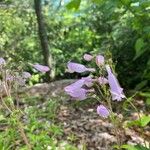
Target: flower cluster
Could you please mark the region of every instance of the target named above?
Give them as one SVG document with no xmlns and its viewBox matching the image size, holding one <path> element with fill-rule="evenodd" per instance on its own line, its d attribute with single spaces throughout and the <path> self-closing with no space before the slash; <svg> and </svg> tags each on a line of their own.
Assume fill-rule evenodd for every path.
<svg viewBox="0 0 150 150">
<path fill-rule="evenodd" d="M 5 66 L 7 66 L 7 64 L 4 58 L 0 58 L 0 78 L 1 76 L 0 82 L 1 88 L 4 84 L 15 86 L 16 88 L 16 85 L 20 86 L 24 86 L 26 82 L 30 77 L 31 79 L 31 74 L 28 72 L 23 72 L 19 70 L 13 70 L 13 71 L 9 69 Z M 42 73 L 48 72 L 50 70 L 49 67 L 43 65 L 37 64 L 31 64 L 32 67 L 38 71 Z"/>
<path fill-rule="evenodd" d="M 76 72 L 77 73 L 89 72 L 89 76 L 85 77 L 83 77 L 70 85 L 64 88 L 65 92 L 73 98 L 73 99 L 82 100 L 86 99 L 88 96 L 88 95 L 92 96 L 96 96 L 100 101 L 101 99 L 101 103 L 97 108 L 97 112 L 101 117 L 106 118 L 110 115 L 110 109 L 106 108 L 106 105 L 104 100 L 105 98 L 107 102 L 107 96 L 105 95 L 111 95 L 111 99 L 114 101 L 121 101 L 125 96 L 123 92 L 123 88 L 121 88 L 117 79 L 111 68 L 111 64 L 108 63 L 105 59 L 103 55 L 99 55 L 95 56 L 95 57 L 89 54 L 86 54 L 83 56 L 84 60 L 85 60 L 89 62 L 93 60 L 94 60 L 96 65 L 100 71 L 99 75 L 94 75 L 92 74 L 96 72 L 96 69 L 94 68 L 84 66 L 84 65 L 73 62 L 68 62 L 67 67 L 68 72 L 72 73 Z M 99 98 L 102 96 L 102 99 Z"/>
</svg>

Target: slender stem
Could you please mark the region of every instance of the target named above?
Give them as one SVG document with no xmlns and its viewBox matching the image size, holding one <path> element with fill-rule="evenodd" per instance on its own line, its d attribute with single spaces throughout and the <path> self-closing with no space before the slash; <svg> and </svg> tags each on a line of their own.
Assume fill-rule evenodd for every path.
<svg viewBox="0 0 150 150">
<path fill-rule="evenodd" d="M 130 101 L 128 101 L 133 108 L 134 108 L 137 113 L 140 120 L 140 123 L 142 119 L 141 118 L 140 113 L 134 104 Z M 142 133 L 141 133 L 144 140 L 144 144 L 146 148 L 147 147 L 146 140 L 145 142 L 144 133 L 143 135 L 144 131 L 142 127 Z"/>
<path fill-rule="evenodd" d="M 32 150 L 32 148 L 25 133 L 25 132 L 22 124 L 19 120 L 18 118 L 18 127 L 21 135 L 24 141 L 28 148 L 28 150 Z"/>
<path fill-rule="evenodd" d="M 107 100 L 107 103 L 109 107 L 111 113 L 111 117 L 110 117 L 112 122 L 114 126 L 114 131 L 117 139 L 117 143 L 119 150 L 121 150 L 121 143 L 122 143 L 119 135 L 119 131 L 118 128 L 115 117 L 114 116 L 114 112 L 113 112 L 110 98 L 109 96 L 106 100 Z"/>
<path fill-rule="evenodd" d="M 8 82 L 5 82 L 5 84 L 3 86 L 6 93 L 7 97 L 12 99 L 11 95 L 9 91 L 6 83 Z M 14 105 L 15 104 L 11 103 L 10 104 L 12 108 L 12 111 L 14 109 Z"/>
<path fill-rule="evenodd" d="M 100 87 L 96 84 L 95 84 L 98 90 L 98 91 L 103 99 L 106 100 L 106 99 L 103 94 L 99 88 Z"/>
<path fill-rule="evenodd" d="M 0 98 L 5 108 L 11 113 L 12 113 L 12 111 L 7 105 L 3 99 L 1 95 Z"/>
<path fill-rule="evenodd" d="M 28 150 L 32 150 L 32 148 L 24 131 L 23 125 L 22 124 L 19 119 L 21 117 L 17 116 L 16 119 L 17 119 L 18 127 L 19 130 L 22 138 L 23 138 L 24 143 L 27 145 L 28 149 Z M 2 97 L 0 97 L 3 103 L 3 104 L 7 110 L 11 113 L 14 113 L 12 112 L 16 111 L 14 103 L 10 103 L 10 104 L 12 108 L 10 110 L 9 106 L 6 106 L 8 105 L 4 102 Z M 4 87 L 7 97 L 11 98 L 11 91 L 9 89 L 7 82 L 5 82 Z"/>
</svg>

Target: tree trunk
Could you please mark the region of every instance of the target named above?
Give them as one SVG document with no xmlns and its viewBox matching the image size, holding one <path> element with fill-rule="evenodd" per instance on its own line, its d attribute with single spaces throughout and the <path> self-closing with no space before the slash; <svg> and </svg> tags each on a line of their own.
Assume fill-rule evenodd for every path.
<svg viewBox="0 0 150 150">
<path fill-rule="evenodd" d="M 55 69 L 54 62 L 52 58 L 52 54 L 50 52 L 49 43 L 48 45 L 48 40 L 46 32 L 46 26 L 45 28 L 44 18 L 42 14 L 42 7 L 41 0 L 34 0 L 35 8 L 35 12 L 37 17 L 38 29 L 39 36 L 41 43 L 42 52 L 44 59 L 45 66 L 46 65 L 50 67 L 50 72 L 47 73 L 48 80 L 52 80 L 55 76 Z"/>
</svg>

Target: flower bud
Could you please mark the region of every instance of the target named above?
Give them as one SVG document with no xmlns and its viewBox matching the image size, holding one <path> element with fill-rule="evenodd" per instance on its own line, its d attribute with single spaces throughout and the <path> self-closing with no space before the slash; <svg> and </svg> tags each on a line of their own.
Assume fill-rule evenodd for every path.
<svg viewBox="0 0 150 150">
<path fill-rule="evenodd" d="M 104 65 L 104 57 L 101 55 L 97 55 L 96 58 L 96 62 L 97 66 L 101 66 Z"/>
<path fill-rule="evenodd" d="M 83 60 L 90 61 L 93 59 L 93 56 L 89 54 L 84 54 L 83 58 L 85 59 Z"/>
</svg>

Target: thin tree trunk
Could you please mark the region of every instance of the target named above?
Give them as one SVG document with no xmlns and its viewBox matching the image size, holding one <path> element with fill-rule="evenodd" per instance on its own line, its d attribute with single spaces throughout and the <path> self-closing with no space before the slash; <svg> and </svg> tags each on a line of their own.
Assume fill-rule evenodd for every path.
<svg viewBox="0 0 150 150">
<path fill-rule="evenodd" d="M 45 66 L 46 65 L 50 67 L 50 72 L 48 72 L 48 73 L 49 78 L 47 79 L 52 80 L 55 76 L 55 69 L 54 62 L 52 58 L 52 54 L 50 52 L 49 43 L 48 45 L 48 40 L 46 32 L 46 26 L 45 28 L 44 18 L 42 14 L 42 7 L 41 0 L 34 0 L 35 7 L 35 11 L 37 18 L 38 28 L 39 36 L 41 43 L 42 52 L 43 54 Z"/>
</svg>

